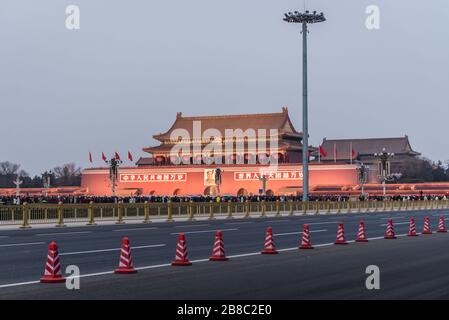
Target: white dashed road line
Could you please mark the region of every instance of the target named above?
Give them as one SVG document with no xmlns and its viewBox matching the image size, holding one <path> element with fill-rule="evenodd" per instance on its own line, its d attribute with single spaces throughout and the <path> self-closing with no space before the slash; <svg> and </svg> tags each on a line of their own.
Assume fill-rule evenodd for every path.
<svg viewBox="0 0 449 320">
<path fill-rule="evenodd" d="M 195 231 L 181 232 L 184 234 L 188 234 L 205 233 L 210 233 L 215 232 L 218 230 L 216 229 L 212 230 L 207 230 Z M 220 229 L 220 231 L 236 231 L 240 229 L 235 228 L 231 228 L 233 229 Z M 170 233 L 170 235 L 178 235 L 181 233 Z"/>
<path fill-rule="evenodd" d="M 409 222 L 403 222 L 399 223 L 394 223 L 394 225 L 402 225 L 409 224 Z M 380 226 L 384 227 L 388 225 L 386 224 L 380 224 L 379 226 Z"/>
<path fill-rule="evenodd" d="M 182 228 L 195 227 L 210 226 L 210 224 L 199 224 L 195 225 L 180 225 L 174 226 L 177 228 Z"/>
<path fill-rule="evenodd" d="M 102 249 L 98 250 L 82 251 L 76 252 L 65 253 L 63 252 L 59 254 L 62 256 L 74 255 L 87 254 L 103 252 L 118 251 L 122 249 L 120 248 L 114 248 L 110 249 Z M 133 250 L 149 248 L 162 247 L 166 246 L 166 244 L 153 244 L 155 245 L 137 246 L 133 246 L 132 249 Z"/>
<path fill-rule="evenodd" d="M 300 231 L 302 232 L 297 232 L 281 233 L 273 234 L 273 236 L 281 236 L 294 235 L 301 234 L 304 232 Z M 321 230 L 311 230 L 310 233 L 316 233 L 329 231 L 327 229 L 323 229 Z"/>
<path fill-rule="evenodd" d="M 30 243 L 24 243 L 8 244 L 4 244 L 0 245 L 0 247 L 8 247 L 23 246 L 34 245 L 38 245 L 47 244 L 44 242 L 34 242 Z"/>
<path fill-rule="evenodd" d="M 92 231 L 84 231 L 80 232 L 75 232 L 59 233 L 51 233 L 39 234 L 34 235 L 36 236 L 49 236 L 62 235 L 66 235 L 83 234 L 89 234 L 94 232 Z"/>
<path fill-rule="evenodd" d="M 154 230 L 159 228 L 156 227 L 150 227 L 146 228 L 137 228 L 123 229 L 119 229 L 111 230 L 114 232 L 121 232 L 132 231 L 149 230 Z"/>
</svg>

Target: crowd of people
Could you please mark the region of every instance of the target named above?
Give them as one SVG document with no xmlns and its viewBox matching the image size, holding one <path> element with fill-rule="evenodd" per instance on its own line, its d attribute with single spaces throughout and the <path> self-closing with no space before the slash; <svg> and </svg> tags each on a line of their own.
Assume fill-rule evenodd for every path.
<svg viewBox="0 0 449 320">
<path fill-rule="evenodd" d="M 302 201 L 302 196 L 287 195 L 283 196 L 264 196 L 260 195 L 242 196 L 184 196 L 132 196 L 128 197 L 108 196 L 90 196 L 86 195 L 80 196 L 36 196 L 0 196 L 0 205 L 20 205 L 26 203 L 44 203 L 55 204 L 62 203 L 67 204 L 104 203 L 143 203 L 147 201 L 151 203 L 184 202 L 225 202 L 229 201 L 234 202 L 245 202 L 276 201 L 278 200 L 282 202 L 289 201 Z M 437 196 L 433 195 L 405 196 L 398 195 L 385 197 L 376 195 L 374 196 L 365 196 L 353 197 L 342 195 L 309 195 L 309 201 L 331 201 L 335 202 L 348 201 L 352 199 L 363 201 L 371 200 L 372 201 L 381 201 L 386 200 L 403 201 L 408 200 L 412 201 L 423 200 L 447 200 L 446 195 Z"/>
</svg>

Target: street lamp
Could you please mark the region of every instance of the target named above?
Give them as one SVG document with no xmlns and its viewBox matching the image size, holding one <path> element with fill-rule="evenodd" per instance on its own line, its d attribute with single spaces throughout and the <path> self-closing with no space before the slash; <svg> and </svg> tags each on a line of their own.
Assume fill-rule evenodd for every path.
<svg viewBox="0 0 449 320">
<path fill-rule="evenodd" d="M 112 195 L 115 196 L 115 194 L 117 183 L 118 175 L 118 171 L 119 165 L 123 162 L 119 159 L 114 158 L 116 157 L 112 157 L 109 161 L 107 160 L 104 161 L 109 165 L 109 177 L 111 184 Z"/>
<path fill-rule="evenodd" d="M 308 164 L 309 160 L 308 143 L 308 104 L 307 89 L 308 91 L 307 82 L 307 23 L 317 23 L 326 21 L 323 12 L 318 14 L 315 10 L 311 14 L 308 10 L 303 13 L 296 11 L 294 13 L 290 12 L 285 14 L 285 16 L 283 20 L 289 23 L 298 23 L 302 24 L 303 56 L 303 94 L 302 92 L 303 100 L 303 164 L 303 201 L 308 201 L 309 181 L 309 171 Z"/>
<path fill-rule="evenodd" d="M 385 186 L 386 181 L 391 180 L 390 161 L 394 156 L 394 153 L 387 153 L 386 148 L 382 148 L 382 152 L 374 154 L 374 157 L 378 158 L 379 161 L 378 166 L 379 176 L 382 182 L 383 188 L 383 195 L 385 198 L 386 194 L 386 184 Z"/>
<path fill-rule="evenodd" d="M 218 167 L 215 170 L 215 185 L 216 183 L 217 193 L 219 197 L 221 193 L 222 176 L 223 172 L 223 170 Z"/>
<path fill-rule="evenodd" d="M 359 172 L 359 181 L 361 185 L 361 194 L 364 199 L 365 197 L 364 189 L 364 185 L 367 181 L 367 178 L 368 168 L 362 162 L 358 170 Z"/>
<path fill-rule="evenodd" d="M 21 178 L 19 174 L 18 174 L 16 178 L 13 182 L 16 186 L 16 197 L 18 198 L 20 195 L 20 186 L 23 182 L 23 180 L 21 180 Z"/>
<path fill-rule="evenodd" d="M 259 179 L 261 181 L 262 185 L 262 192 L 263 196 L 266 196 L 266 186 L 268 179 L 269 181 L 269 176 L 267 174 L 263 174 Z"/>
<path fill-rule="evenodd" d="M 42 177 L 43 185 L 46 190 L 45 192 L 45 196 L 48 197 L 49 188 L 51 187 L 51 177 L 53 176 L 53 172 L 50 170 L 51 171 L 46 171 L 41 175 Z"/>
</svg>

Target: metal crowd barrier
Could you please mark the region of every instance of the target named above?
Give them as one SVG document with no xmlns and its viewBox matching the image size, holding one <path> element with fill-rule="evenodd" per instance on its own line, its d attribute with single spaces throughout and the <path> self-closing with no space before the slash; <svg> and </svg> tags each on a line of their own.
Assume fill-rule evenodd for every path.
<svg viewBox="0 0 449 320">
<path fill-rule="evenodd" d="M 84 223 L 88 225 L 93 225 L 97 222 L 114 221 L 119 224 L 128 221 L 142 221 L 146 223 L 159 219 L 170 221 L 181 218 L 192 221 L 196 218 L 204 218 L 213 219 L 220 217 L 229 219 L 271 216 L 305 215 L 322 214 L 337 214 L 383 212 L 393 212 L 423 210 L 436 210 L 449 209 L 449 200 L 422 200 L 418 201 L 408 200 L 406 201 L 353 201 L 335 202 L 331 201 L 303 202 L 299 201 L 247 202 L 196 202 L 138 203 L 132 204 L 128 203 L 108 204 L 95 203 L 83 204 L 44 204 L 0 205 L 0 225 L 19 225 L 23 228 L 27 228 L 34 224 L 54 224 L 59 227 L 63 227 L 67 223 Z"/>
</svg>

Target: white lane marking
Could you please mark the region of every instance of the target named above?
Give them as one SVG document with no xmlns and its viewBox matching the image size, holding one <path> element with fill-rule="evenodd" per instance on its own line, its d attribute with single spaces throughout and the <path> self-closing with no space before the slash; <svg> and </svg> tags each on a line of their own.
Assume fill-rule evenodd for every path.
<svg viewBox="0 0 449 320">
<path fill-rule="evenodd" d="M 292 235 L 301 234 L 304 232 L 300 231 L 302 232 L 295 232 L 283 233 L 273 234 L 273 236 L 281 236 Z M 310 233 L 316 233 L 329 231 L 327 229 L 323 229 L 321 230 L 311 230 Z"/>
<path fill-rule="evenodd" d="M 332 221 L 330 222 L 326 222 L 312 223 L 308 223 L 309 226 L 313 225 L 317 225 L 332 224 L 337 224 L 340 222 Z"/>
<path fill-rule="evenodd" d="M 394 223 L 394 225 L 402 225 L 409 224 L 409 222 L 402 222 L 398 223 Z M 383 226 L 384 227 L 388 225 L 386 224 L 381 224 L 378 226 Z"/>
<path fill-rule="evenodd" d="M 402 216 L 392 216 L 390 217 L 386 217 L 379 219 L 381 220 L 383 220 L 394 219 L 392 220 L 397 219 L 404 219 L 408 217 Z"/>
<path fill-rule="evenodd" d="M 27 285 L 40 283 L 40 281 L 31 281 L 27 282 L 15 283 L 0 285 L 0 288 L 6 288 L 11 287 L 22 286 Z"/>
<path fill-rule="evenodd" d="M 133 231 L 146 230 L 150 230 L 159 229 L 156 227 L 150 227 L 146 228 L 137 228 L 123 229 L 119 229 L 111 230 L 114 232 L 120 232 Z"/>
<path fill-rule="evenodd" d="M 179 225 L 175 226 L 176 228 L 193 227 L 209 226 L 211 225 L 209 224 L 199 224 L 195 225 Z"/>
<path fill-rule="evenodd" d="M 236 231 L 240 229 L 234 228 L 230 229 L 219 229 L 209 230 L 193 231 L 183 232 L 181 233 L 187 234 L 205 233 L 207 233 L 216 232 L 217 230 L 224 231 Z M 179 235 L 180 233 L 170 233 L 170 235 Z"/>
<path fill-rule="evenodd" d="M 0 245 L 0 247 L 6 247 L 23 246 L 32 245 L 36 245 L 47 244 L 44 242 L 34 242 L 30 243 L 22 243 L 10 244 L 6 244 Z"/>
<path fill-rule="evenodd" d="M 86 254 L 103 252 L 118 251 L 122 249 L 120 248 L 114 248 L 110 249 L 104 249 L 85 251 L 73 252 L 65 253 L 63 252 L 59 254 L 62 256 L 75 255 Z M 166 244 L 154 244 L 156 245 L 137 246 L 133 246 L 132 249 L 133 250 L 148 248 L 161 247 L 166 246 Z"/>
<path fill-rule="evenodd" d="M 246 221 L 248 222 L 237 222 L 223 223 L 226 225 L 230 225 L 245 224 L 251 224 L 255 222 L 250 222 Z"/>
<path fill-rule="evenodd" d="M 18 286 L 22 286 L 32 284 L 36 284 L 41 281 L 30 281 L 28 282 L 12 283 L 8 284 L 0 285 L 0 288 L 14 287 Z M 153 265 L 147 266 L 138 267 L 135 269 L 139 270 L 152 269 L 166 267 L 172 265 L 168 263 L 166 264 Z M 105 272 L 101 272 L 97 273 L 87 274 L 79 276 L 80 278 L 106 275 L 115 273 L 112 271 L 107 271 Z M 228 256 L 229 258 L 233 258 L 246 257 L 251 256 L 260 255 L 260 252 L 254 252 L 250 253 L 232 255 Z M 314 245 L 314 247 L 322 247 L 331 246 L 335 243 L 326 243 Z M 281 249 L 277 251 L 283 252 L 288 251 L 299 250 L 297 246 L 292 248 Z M 196 263 L 210 261 L 207 259 L 200 259 L 191 261 L 192 263 Z M 384 237 L 372 237 L 367 240 L 373 240 L 384 239 Z M 407 236 L 407 234 L 400 234 L 396 237 L 403 237 Z M 348 243 L 354 243 L 354 240 L 348 241 Z"/>
<path fill-rule="evenodd" d="M 69 232 L 63 233 L 65 232 L 57 233 L 51 233 L 39 234 L 34 235 L 36 236 L 46 236 L 63 235 L 67 235 L 82 234 L 86 234 L 93 233 L 93 231 L 83 231 L 79 232 Z"/>
<path fill-rule="evenodd" d="M 270 223 L 274 223 L 285 222 L 292 221 L 288 219 L 284 219 L 282 220 L 273 220 L 263 221 L 261 222 Z"/>
<path fill-rule="evenodd" d="M 298 222 L 304 222 L 311 221 L 324 220 L 321 218 L 308 218 L 306 219 L 298 219 Z"/>
</svg>

